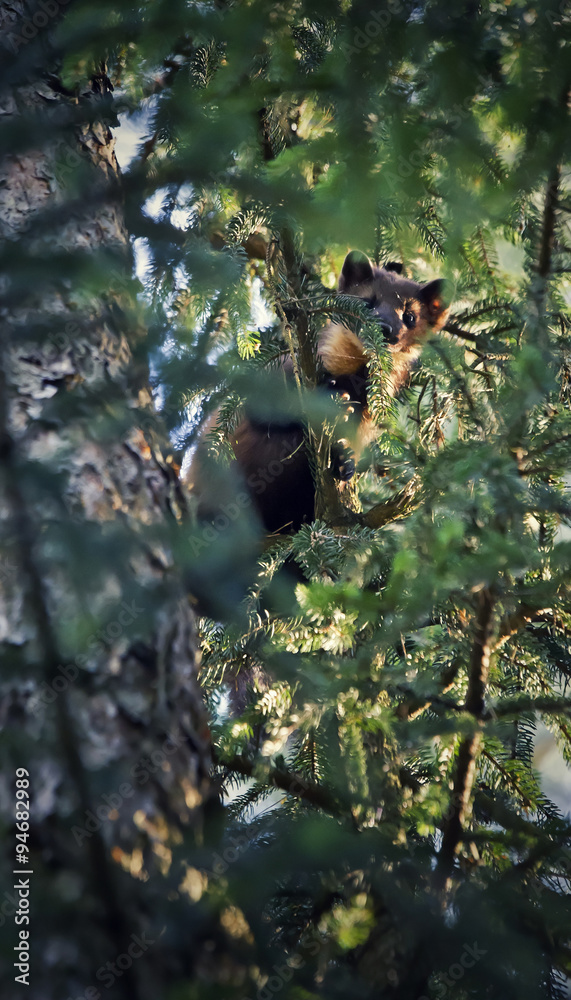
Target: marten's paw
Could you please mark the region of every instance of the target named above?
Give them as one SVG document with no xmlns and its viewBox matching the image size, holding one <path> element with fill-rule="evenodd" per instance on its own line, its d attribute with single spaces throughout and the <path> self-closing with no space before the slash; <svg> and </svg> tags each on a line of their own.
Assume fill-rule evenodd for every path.
<svg viewBox="0 0 571 1000">
<path fill-rule="evenodd" d="M 335 478 L 343 482 L 347 482 L 354 476 L 356 467 L 355 454 L 349 442 L 345 439 L 340 439 L 332 445 L 331 452 L 331 464 L 330 468 L 332 473 Z"/>
</svg>

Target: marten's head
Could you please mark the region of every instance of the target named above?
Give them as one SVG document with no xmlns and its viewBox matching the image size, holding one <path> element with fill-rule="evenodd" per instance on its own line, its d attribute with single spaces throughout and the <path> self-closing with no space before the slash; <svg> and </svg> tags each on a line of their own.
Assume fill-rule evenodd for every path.
<svg viewBox="0 0 571 1000">
<path fill-rule="evenodd" d="M 394 393 L 402 385 L 411 364 L 419 354 L 419 346 L 429 334 L 442 328 L 448 315 L 449 299 L 448 281 L 438 279 L 422 284 L 402 277 L 402 264 L 390 263 L 383 268 L 373 265 L 367 256 L 357 251 L 352 251 L 345 258 L 337 289 L 345 295 L 355 295 L 366 302 L 380 327 L 393 359 L 392 389 Z M 364 345 L 356 334 L 342 325 L 333 323 L 324 330 L 320 339 L 319 351 L 325 368 L 332 376 L 350 375 L 358 371 L 366 364 L 368 357 Z"/>
</svg>

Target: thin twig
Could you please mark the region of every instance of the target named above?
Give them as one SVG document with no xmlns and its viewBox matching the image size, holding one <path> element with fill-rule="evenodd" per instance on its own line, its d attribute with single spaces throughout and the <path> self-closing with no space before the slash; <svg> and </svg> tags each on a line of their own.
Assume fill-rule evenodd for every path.
<svg viewBox="0 0 571 1000">
<path fill-rule="evenodd" d="M 433 342 L 433 347 L 444 361 L 445 364 L 462 393 L 467 403 L 474 421 L 481 431 L 484 431 L 484 426 L 482 421 L 478 415 L 476 410 L 476 406 L 473 398 L 465 380 L 455 370 L 442 346 L 438 342 Z"/>
<path fill-rule="evenodd" d="M 454 322 L 449 322 L 444 325 L 443 330 L 452 335 L 461 339 L 468 340 L 474 343 L 478 343 L 478 336 L 464 329 Z"/>
</svg>

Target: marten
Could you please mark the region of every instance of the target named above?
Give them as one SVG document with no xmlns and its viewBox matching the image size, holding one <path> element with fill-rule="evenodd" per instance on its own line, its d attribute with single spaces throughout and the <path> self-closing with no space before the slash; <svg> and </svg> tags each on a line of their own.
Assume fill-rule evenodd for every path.
<svg viewBox="0 0 571 1000">
<path fill-rule="evenodd" d="M 315 512 L 315 487 L 305 443 L 304 426 L 298 421 L 258 420 L 246 415 L 230 437 L 239 481 L 244 487 L 245 506 L 252 503 L 267 533 L 281 533 L 298 529 L 302 524 L 313 520 Z M 338 284 L 339 293 L 355 296 L 365 301 L 380 328 L 392 359 L 392 371 L 385 376 L 387 395 L 394 396 L 404 384 L 427 336 L 443 327 L 448 314 L 446 283 L 442 278 L 423 284 L 402 277 L 402 264 L 390 263 L 383 267 L 374 266 L 367 256 L 358 251 L 351 251 L 345 259 Z M 374 436 L 374 427 L 367 404 L 369 354 L 359 336 L 341 323 L 332 322 L 322 330 L 318 342 L 318 353 L 324 373 L 324 385 L 332 392 L 340 395 L 357 426 L 355 446 L 342 438 L 332 446 L 332 473 L 339 480 L 349 480 L 355 471 L 355 452 Z M 221 507 L 220 482 L 213 485 L 204 469 L 200 443 L 187 477 L 187 484 L 198 494 L 198 518 L 212 519 Z"/>
</svg>

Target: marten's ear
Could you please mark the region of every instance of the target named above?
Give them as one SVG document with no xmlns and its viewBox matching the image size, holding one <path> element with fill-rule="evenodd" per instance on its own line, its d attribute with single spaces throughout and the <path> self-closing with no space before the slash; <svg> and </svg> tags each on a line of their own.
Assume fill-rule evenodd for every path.
<svg viewBox="0 0 571 1000">
<path fill-rule="evenodd" d="M 424 302 L 427 310 L 429 323 L 432 326 L 440 326 L 444 323 L 452 297 L 452 284 L 446 279 L 436 279 L 423 286 L 418 297 Z"/>
<path fill-rule="evenodd" d="M 359 251 L 352 251 L 346 256 L 339 280 L 338 287 L 338 291 L 344 291 L 351 287 L 373 280 L 373 269 L 370 260 L 366 255 Z"/>
<path fill-rule="evenodd" d="M 403 264 L 399 262 L 389 262 L 384 265 L 384 269 L 388 271 L 392 271 L 398 273 L 399 275 L 402 274 L 403 268 Z"/>
</svg>

